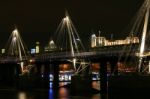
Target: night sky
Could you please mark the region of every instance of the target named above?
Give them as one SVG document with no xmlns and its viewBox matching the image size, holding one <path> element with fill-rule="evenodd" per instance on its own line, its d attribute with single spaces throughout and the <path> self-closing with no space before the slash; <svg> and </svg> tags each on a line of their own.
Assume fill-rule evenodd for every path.
<svg viewBox="0 0 150 99">
<path fill-rule="evenodd" d="M 109 38 L 111 34 L 114 34 L 114 38 L 121 38 L 129 34 L 123 32 L 127 26 L 130 22 L 135 13 L 141 5 L 144 0 L 9 0 L 1 0 L 0 3 L 0 34 L 1 32 L 0 41 L 0 48 L 3 48 L 5 46 L 9 36 L 12 31 L 16 25 L 21 34 L 24 41 L 28 47 L 29 48 L 33 48 L 36 41 L 40 41 L 42 46 L 44 46 L 53 35 L 54 32 L 56 31 L 57 27 L 61 20 L 65 15 L 65 10 L 67 10 L 81 38 L 81 40 L 84 36 L 83 42 L 87 42 L 92 31 L 98 34 L 98 30 L 101 30 L 101 35 L 105 36 Z"/>
</svg>

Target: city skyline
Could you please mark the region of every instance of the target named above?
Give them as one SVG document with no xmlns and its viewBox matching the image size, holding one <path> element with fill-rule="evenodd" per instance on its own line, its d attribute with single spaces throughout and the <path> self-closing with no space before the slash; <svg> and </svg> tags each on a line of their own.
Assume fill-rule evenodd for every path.
<svg viewBox="0 0 150 99">
<path fill-rule="evenodd" d="M 132 18 L 133 17 L 143 1 L 144 0 L 131 0 L 133 1 L 128 0 L 118 1 L 120 0 L 110 1 L 102 1 L 104 0 L 96 1 L 78 1 L 80 0 L 74 1 L 69 1 L 65 0 L 61 1 L 40 1 L 38 0 L 34 1 L 34 0 L 29 2 L 25 1 L 15 1 L 13 2 L 1 1 L 0 6 L 1 4 L 0 10 L 1 8 L 0 25 L 1 38 L 0 48 L 5 47 L 6 44 L 9 36 L 16 25 L 24 41 L 29 48 L 33 47 L 33 44 L 37 41 L 41 42 L 42 46 L 45 46 L 48 42 L 48 41 L 52 36 L 61 20 L 65 15 L 65 10 L 67 10 L 80 36 L 83 41 L 88 42 L 83 39 L 83 36 L 90 38 L 91 33 L 92 29 L 96 34 L 100 30 L 102 31 L 101 35 L 107 36 L 108 38 L 111 33 L 114 33 L 114 37 L 116 37 L 116 35 L 124 30 L 130 22 Z M 123 35 L 127 35 L 129 34 L 125 34 Z M 30 40 L 29 38 L 30 35 Z"/>
</svg>

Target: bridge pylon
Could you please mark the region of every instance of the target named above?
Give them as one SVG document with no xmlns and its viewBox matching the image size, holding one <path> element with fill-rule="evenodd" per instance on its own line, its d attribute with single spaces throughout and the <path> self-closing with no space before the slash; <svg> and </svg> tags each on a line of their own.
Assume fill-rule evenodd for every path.
<svg viewBox="0 0 150 99">
<path fill-rule="evenodd" d="M 26 48 L 24 43 L 19 32 L 17 28 L 15 28 L 12 32 L 7 43 L 6 47 L 7 57 L 13 57 L 17 59 L 18 63 L 19 65 L 20 63 L 21 68 L 21 72 L 25 71 L 24 70 L 25 61 L 27 61 L 27 48 Z"/>
<path fill-rule="evenodd" d="M 77 59 L 77 56 L 76 58 L 75 53 L 78 53 L 85 50 L 85 49 L 79 36 L 79 34 L 76 29 L 67 11 L 66 10 L 65 16 L 62 20 L 58 27 L 54 36 L 55 38 L 54 40 L 58 49 L 60 49 L 60 51 L 64 51 L 64 52 L 66 51 L 67 53 L 70 52 L 70 54 L 72 57 L 73 58 L 69 61 L 71 61 L 75 71 L 77 73 L 82 69 L 83 69 L 88 66 L 82 66 L 84 65 L 79 63 L 79 62 L 83 61 L 81 62 L 83 63 L 84 60 Z M 80 64 L 80 66 L 77 66 L 77 63 L 78 65 Z"/>
<path fill-rule="evenodd" d="M 146 4 L 146 11 L 144 19 L 144 24 L 142 34 L 141 42 L 140 49 L 140 54 L 139 52 L 140 56 L 139 54 L 139 59 L 138 72 L 142 72 L 144 70 L 140 70 L 143 69 L 141 67 L 143 63 L 143 57 L 145 49 L 145 47 L 146 35 L 148 31 L 147 32 L 149 19 L 150 5 L 150 0 L 145 0 Z"/>
</svg>

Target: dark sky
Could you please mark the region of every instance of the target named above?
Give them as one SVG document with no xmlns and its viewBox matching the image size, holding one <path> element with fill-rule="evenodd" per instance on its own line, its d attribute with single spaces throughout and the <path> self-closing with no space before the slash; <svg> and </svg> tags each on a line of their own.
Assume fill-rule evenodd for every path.
<svg viewBox="0 0 150 99">
<path fill-rule="evenodd" d="M 28 47 L 29 48 L 33 47 L 36 41 L 41 41 L 42 45 L 46 45 L 46 44 L 55 31 L 59 23 L 64 16 L 65 14 L 65 9 L 67 9 L 70 16 L 75 25 L 77 30 L 80 34 L 81 38 L 85 37 L 89 38 L 90 33 L 91 35 L 91 30 L 95 31 L 93 32 L 98 32 L 99 28 L 102 32 L 102 35 L 107 35 L 105 36 L 109 37 L 109 35 L 113 33 L 115 38 L 116 37 L 123 37 L 122 32 L 127 26 L 130 22 L 136 11 L 137 11 L 141 4 L 144 0 L 0 0 L 0 32 L 1 34 L 0 39 L 1 41 L 0 46 L 1 48 L 5 46 L 8 38 L 10 34 L 14 28 L 14 25 L 16 25 L 21 34 L 24 41 Z M 86 42 L 87 39 L 82 39 Z"/>
</svg>

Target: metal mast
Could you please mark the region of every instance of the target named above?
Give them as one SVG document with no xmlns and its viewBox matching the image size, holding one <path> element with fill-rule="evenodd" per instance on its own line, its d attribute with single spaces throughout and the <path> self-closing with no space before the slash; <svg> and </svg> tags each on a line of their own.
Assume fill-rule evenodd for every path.
<svg viewBox="0 0 150 99">
<path fill-rule="evenodd" d="M 142 35 L 141 43 L 140 50 L 140 55 L 139 59 L 140 57 L 139 61 L 138 72 L 141 72 L 141 68 L 143 57 L 143 55 L 145 47 L 145 42 L 147 30 L 148 23 L 149 17 L 149 4 L 150 4 L 149 0 L 148 1 L 148 5 L 146 11 L 145 17 L 143 30 Z"/>
</svg>

